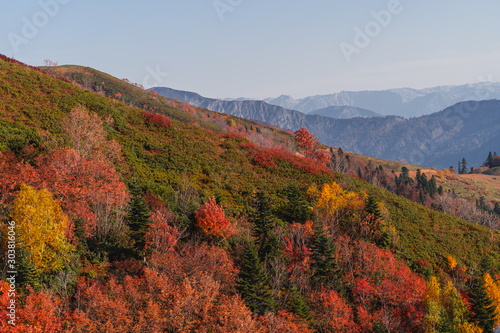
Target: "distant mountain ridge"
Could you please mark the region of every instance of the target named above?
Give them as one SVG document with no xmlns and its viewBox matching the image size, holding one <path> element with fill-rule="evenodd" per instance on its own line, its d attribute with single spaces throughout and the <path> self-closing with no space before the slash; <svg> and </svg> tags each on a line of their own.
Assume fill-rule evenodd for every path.
<svg viewBox="0 0 500 333">
<path fill-rule="evenodd" d="M 364 118 L 378 117 L 382 117 L 382 115 L 366 109 L 350 106 L 330 106 L 325 108 L 313 111 L 308 114 L 313 114 L 336 119 L 347 119 L 359 117 Z"/>
<path fill-rule="evenodd" d="M 430 114 L 437 112 L 457 103 L 472 100 L 500 99 L 500 83 L 494 82 L 484 82 L 480 83 L 470 84 L 455 86 L 441 86 L 417 90 L 418 89 L 405 88 L 374 91 L 344 91 L 332 94 L 311 96 L 295 100 L 292 96 L 282 95 L 276 98 L 269 98 L 263 100 L 268 103 L 307 113 L 330 106 L 354 106 L 370 110 L 383 115 L 395 115 L 407 118 Z"/>
<path fill-rule="evenodd" d="M 488 151 L 500 151 L 500 101 L 496 100 L 461 102 L 436 113 L 411 119 L 395 116 L 365 118 L 337 119 L 311 114 L 307 114 L 273 105 L 260 101 L 223 101 L 207 98 L 195 93 L 157 87 L 152 89 L 165 97 L 178 99 L 208 109 L 270 124 L 284 129 L 297 130 L 300 126 L 305 127 L 316 135 L 322 143 L 364 155 L 390 160 L 400 160 L 404 159 L 410 163 L 431 167 L 444 168 L 454 164 L 464 156 L 471 165 L 481 165 Z"/>
</svg>

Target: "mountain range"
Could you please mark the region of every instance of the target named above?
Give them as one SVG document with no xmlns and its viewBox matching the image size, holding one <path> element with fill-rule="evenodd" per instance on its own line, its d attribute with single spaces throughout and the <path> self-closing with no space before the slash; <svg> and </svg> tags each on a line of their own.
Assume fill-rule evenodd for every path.
<svg viewBox="0 0 500 333">
<path fill-rule="evenodd" d="M 200 107 L 248 119 L 264 122 L 285 129 L 296 130 L 303 126 L 316 135 L 322 143 L 364 155 L 391 160 L 405 160 L 411 163 L 430 167 L 443 168 L 455 165 L 456 161 L 464 157 L 469 161 L 469 165 L 480 166 L 489 151 L 499 150 L 500 134 L 500 102 L 496 100 L 460 102 L 434 114 L 407 119 L 400 116 L 392 116 L 365 118 L 335 119 L 315 114 L 308 114 L 274 105 L 261 101 L 232 101 L 207 98 L 195 93 L 175 90 L 170 88 L 155 87 L 154 90 L 164 97 L 179 99 Z"/>
<path fill-rule="evenodd" d="M 469 84 L 454 86 L 441 86 L 417 90 L 418 89 L 405 88 L 375 91 L 344 91 L 332 94 L 311 96 L 295 100 L 292 96 L 282 95 L 276 98 L 269 98 L 263 100 L 267 103 L 307 113 L 330 106 L 353 106 L 370 110 L 383 115 L 395 115 L 407 118 L 420 116 L 437 112 L 457 103 L 470 100 L 500 99 L 500 83 L 494 82 L 480 82 L 482 83 Z"/>
<path fill-rule="evenodd" d="M 347 119 L 359 117 L 364 118 L 381 117 L 382 115 L 372 111 L 352 106 L 329 106 L 322 109 L 312 111 L 308 114 L 312 114 L 337 119 Z"/>
</svg>

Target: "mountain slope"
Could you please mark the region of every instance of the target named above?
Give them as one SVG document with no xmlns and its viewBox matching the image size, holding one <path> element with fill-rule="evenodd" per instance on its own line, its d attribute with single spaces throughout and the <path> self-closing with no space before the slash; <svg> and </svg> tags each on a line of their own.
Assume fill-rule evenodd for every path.
<svg viewBox="0 0 500 333">
<path fill-rule="evenodd" d="M 170 98 L 177 98 L 199 106 L 249 119 L 261 121 L 285 129 L 297 130 L 301 126 L 314 133 L 322 143 L 364 155 L 390 160 L 405 160 L 412 164 L 419 164 L 430 167 L 446 168 L 465 156 L 470 165 L 480 166 L 487 151 L 499 151 L 498 142 L 500 135 L 500 102 L 495 100 L 488 101 L 459 103 L 440 112 L 416 118 L 408 119 L 393 116 L 369 118 L 341 119 L 334 119 L 318 115 L 306 114 L 278 107 L 273 107 L 263 102 L 254 101 L 234 102 L 205 98 L 197 94 L 179 91 L 167 88 L 153 88 L 159 93 Z"/>
<path fill-rule="evenodd" d="M 391 115 L 402 116 L 406 118 L 416 117 L 433 113 L 444 109 L 457 103 L 472 100 L 500 99 L 500 83 L 488 82 L 469 84 L 458 86 L 442 86 L 418 90 L 409 88 L 405 88 L 375 91 L 344 91 L 334 94 L 311 96 L 300 99 L 293 99 L 292 97 L 283 95 L 277 98 L 269 98 L 264 100 L 270 104 L 277 105 L 307 113 L 330 106 L 353 106 L 367 109 L 383 115 Z"/>
<path fill-rule="evenodd" d="M 160 178 L 151 181 L 151 189 L 165 194 L 182 187 L 183 174 L 187 170 L 198 170 L 193 174 L 194 181 L 199 182 L 196 186 L 204 193 L 214 193 L 219 188 L 223 197 L 234 205 L 238 203 L 236 211 L 243 211 L 244 202 L 250 200 L 249 194 L 258 186 L 266 186 L 269 190 L 283 187 L 284 176 L 297 181 L 310 184 L 312 177 L 319 177 L 325 181 L 331 179 L 327 172 L 322 177 L 312 169 L 313 174 L 303 174 L 310 167 L 297 167 L 281 161 L 279 157 L 270 157 L 277 164 L 277 169 L 252 166 L 252 154 L 244 148 L 239 139 L 231 138 L 220 138 L 194 127 L 179 123 L 179 128 L 174 137 L 155 139 L 168 154 L 175 154 L 175 158 L 169 156 L 167 161 L 156 164 L 151 162 L 160 158 L 151 156 L 141 150 L 145 143 L 129 143 L 125 146 L 139 147 L 137 152 L 128 156 L 138 159 L 134 164 L 140 167 L 141 175 L 172 175 L 172 178 Z M 466 262 L 472 261 L 471 256 L 477 256 L 476 252 L 469 250 L 470 244 L 478 244 L 477 253 L 485 253 L 485 249 L 494 245 L 488 245 L 490 234 L 488 229 L 439 213 L 379 188 L 371 186 L 352 177 L 337 174 L 335 179 L 349 189 L 363 190 L 376 196 L 377 200 L 384 203 L 390 212 L 390 219 L 401 238 L 395 252 L 411 262 L 421 258 L 427 258 L 433 263 L 438 264 L 442 258 L 442 253 L 461 253 L 460 258 Z M 106 77 L 106 89 L 112 93 L 121 92 L 125 96 L 134 95 L 137 101 L 159 103 L 159 100 L 152 100 L 148 92 L 130 85 L 123 86 L 123 81 L 89 68 L 87 74 L 95 76 L 95 82 L 101 82 Z M 69 79 L 76 78 L 77 83 L 85 78 L 71 75 L 77 68 L 69 66 L 64 68 L 50 68 L 49 71 L 60 74 Z M 131 134 L 135 132 L 142 133 L 142 129 L 130 124 L 131 128 L 123 138 L 125 144 L 130 140 L 142 140 L 140 134 Z M 315 115 L 306 115 L 296 112 L 308 119 L 319 119 L 323 122 L 346 124 L 349 120 L 336 120 Z M 196 159 L 192 159 L 193 153 L 183 146 L 189 143 L 193 136 L 200 137 L 193 144 L 196 148 Z M 402 118 L 388 117 L 390 118 L 372 118 L 373 121 L 383 122 L 389 120 L 394 123 L 405 122 Z M 229 149 L 222 154 L 212 155 L 213 148 L 209 148 L 209 142 L 220 145 L 214 150 Z M 114 104 L 125 110 L 113 112 L 128 114 L 136 112 L 120 104 Z M 167 108 L 164 113 L 169 115 L 180 110 Z M 435 233 L 432 228 L 436 224 L 440 226 L 439 232 Z M 359 118 L 354 123 L 360 123 L 370 120 Z M 165 135 L 161 133 L 156 134 L 150 131 L 148 135 Z M 176 161 L 175 165 L 171 165 L 168 161 Z M 173 138 L 183 139 L 177 143 Z M 95 108 L 94 103 L 88 106 Z M 240 161 L 236 165 L 233 160 Z M 436 243 L 436 239 L 443 240 Z M 239 177 L 244 176 L 244 181 Z"/>
<path fill-rule="evenodd" d="M 119 220 L 117 210 L 101 215 L 101 226 L 119 225 L 123 231 L 117 236 L 101 239 L 77 232 L 78 248 L 61 272 L 42 272 L 41 291 L 27 288 L 19 296 L 18 328 L 23 332 L 35 327 L 41 331 L 49 331 L 41 325 L 76 331 L 106 331 L 116 326 L 118 331 L 180 331 L 188 325 L 194 330 L 270 332 L 266 329 L 254 329 L 261 320 L 269 320 L 271 329 L 276 321 L 305 326 L 318 328 L 316 318 L 337 321 L 329 316 L 338 304 L 357 313 L 389 316 L 402 318 L 393 331 L 405 323 L 404 331 L 421 331 L 424 324 L 413 320 L 413 314 L 424 315 L 425 278 L 432 274 L 465 278 L 476 267 L 486 259 L 493 269 L 500 265 L 498 250 L 499 232 L 442 214 L 347 175 L 335 174 L 320 163 L 283 150 L 264 148 L 251 143 L 242 129 L 241 135 L 226 132 L 226 127 L 207 121 L 203 126 L 191 122 L 209 113 L 211 119 L 235 120 L 203 110 L 179 105 L 98 71 L 87 69 L 74 81 L 91 79 L 99 84 L 89 86 L 89 91 L 0 57 L 0 201 L 0 224 L 4 231 L 13 203 L 4 199 L 17 197 L 22 183 L 56 192 L 69 187 L 68 193 L 79 196 L 84 189 L 95 200 L 93 210 L 102 210 L 109 206 L 109 197 L 95 196 L 96 189 L 84 182 L 78 189 L 73 186 L 82 175 L 74 170 L 85 170 L 85 176 L 107 177 L 87 165 L 69 139 L 63 121 L 80 108 L 98 123 L 104 133 L 100 140 L 115 140 L 122 156 L 114 161 L 94 160 L 95 165 L 104 163 L 110 171 L 117 172 L 122 190 L 129 183 L 132 208 L 153 209 L 149 222 L 151 237 L 152 254 L 137 247 L 134 214 Z M 262 266 L 255 248 L 251 248 L 256 230 L 255 219 L 263 211 L 265 220 L 277 222 L 270 227 L 279 243 L 269 245 L 278 253 L 270 263 L 277 264 L 273 293 L 282 308 L 297 314 L 302 313 L 287 303 L 292 296 L 306 307 L 321 296 L 329 308 L 319 304 L 311 307 L 313 319 L 304 319 L 277 309 L 259 318 L 249 310 L 252 299 L 239 288 L 245 282 L 260 279 L 257 297 L 270 289 L 264 275 L 272 269 Z M 335 241 L 337 248 L 335 256 L 342 278 L 343 292 L 326 294 L 324 283 L 308 284 L 314 269 L 308 264 L 310 241 L 314 234 L 319 242 L 319 229 L 311 233 L 312 222 L 297 223 L 297 212 L 309 213 L 314 208 L 326 229 L 339 231 L 323 238 L 329 243 Z M 365 193 L 371 195 L 391 236 L 383 244 L 378 222 L 366 217 Z M 340 204 L 336 192 L 348 203 L 334 218 L 329 212 L 332 206 L 316 203 L 318 189 Z M 206 225 L 217 227 L 222 223 L 232 224 L 238 232 L 229 236 L 207 232 Z M 360 311 L 359 289 L 372 299 L 369 310 Z M 271 204 L 263 200 L 252 206 L 258 189 L 268 193 Z M 49 69 L 72 77 L 72 69 L 81 74 L 82 68 L 69 67 Z M 65 208 L 67 203 L 85 204 L 60 194 L 56 198 Z M 0 295 L 7 300 L 8 285 L 4 280 L 0 285 Z M 53 281 L 59 277 L 64 274 L 68 289 Z M 39 206 L 33 200 L 26 204 L 29 214 Z M 450 254 L 459 263 L 455 270 L 448 265 Z M 290 288 L 291 283 L 306 285 L 303 291 Z M 75 218 L 75 230 L 80 231 L 82 219 Z M 141 107 L 133 107 L 117 99 L 124 99 Z M 42 318 L 33 323 L 34 310 Z M 53 177 L 55 183 L 37 181 Z M 161 122 L 167 114 L 172 120 Z M 382 300 L 391 306 L 382 308 Z"/>
</svg>

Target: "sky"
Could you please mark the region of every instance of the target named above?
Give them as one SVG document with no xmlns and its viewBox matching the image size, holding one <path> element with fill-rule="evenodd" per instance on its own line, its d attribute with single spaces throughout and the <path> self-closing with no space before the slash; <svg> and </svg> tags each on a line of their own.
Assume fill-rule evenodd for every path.
<svg viewBox="0 0 500 333">
<path fill-rule="evenodd" d="M 500 2 L 496 0 L 467 1 L 463 0 L 357 0 L 349 1 L 327 0 L 119 0 L 0 0 L 0 53 L 34 66 L 43 65 L 45 58 L 61 64 L 74 64 L 92 67 L 120 78 L 127 78 L 146 87 L 161 86 L 197 92 L 206 97 L 223 98 L 258 98 L 277 97 L 282 94 L 300 98 L 343 91 L 376 90 L 406 87 L 418 89 L 443 85 L 456 85 L 486 81 L 500 81 L 500 21 L 497 17 L 500 10 Z"/>
</svg>

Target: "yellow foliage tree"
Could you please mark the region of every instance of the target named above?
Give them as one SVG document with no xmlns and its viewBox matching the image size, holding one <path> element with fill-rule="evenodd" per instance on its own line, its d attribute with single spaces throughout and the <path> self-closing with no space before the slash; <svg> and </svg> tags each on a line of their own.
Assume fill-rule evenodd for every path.
<svg viewBox="0 0 500 333">
<path fill-rule="evenodd" d="M 461 296 L 451 281 L 448 281 L 445 286 L 442 292 L 442 304 L 445 310 L 446 314 L 446 319 L 454 329 L 460 332 L 460 327 L 466 328 L 474 331 L 478 326 L 470 325 L 467 321 L 469 311 Z"/>
<path fill-rule="evenodd" d="M 447 258 L 450 269 L 453 270 L 457 265 L 457 263 L 454 257 L 450 255 Z"/>
<path fill-rule="evenodd" d="M 14 203 L 12 216 L 12 220 L 15 221 L 18 228 L 18 232 L 22 237 L 25 247 L 30 253 L 30 257 L 31 261 L 35 266 L 38 272 L 44 272 L 61 269 L 73 247 L 68 242 L 65 236 L 68 225 L 68 218 L 63 212 L 59 204 L 53 197 L 51 193 L 45 189 L 38 191 L 31 187 L 23 184 L 20 193 Z"/>
<path fill-rule="evenodd" d="M 345 212 L 346 210 L 350 210 L 354 211 L 360 209 L 364 206 L 364 200 L 357 193 L 345 191 L 339 184 L 334 182 L 330 184 L 324 184 L 319 194 L 318 199 L 317 206 L 324 217 L 329 220 L 333 219 L 341 212 Z"/>
<path fill-rule="evenodd" d="M 496 316 L 496 320 L 495 324 L 497 325 L 500 324 L 500 286 L 498 282 L 493 279 L 489 273 L 486 273 L 483 278 L 485 283 L 485 288 L 488 295 L 490 299 L 492 299 L 494 304 L 496 307 L 497 311 Z"/>
<path fill-rule="evenodd" d="M 425 303 L 427 311 L 424 317 L 424 324 L 426 333 L 437 333 L 441 319 L 441 315 L 443 311 L 443 307 L 441 303 L 441 287 L 436 277 L 432 276 L 427 284 L 427 289 L 425 295 Z"/>
<path fill-rule="evenodd" d="M 441 286 L 436 277 L 432 276 L 429 280 L 425 296 L 426 313 L 423 320 L 426 333 L 436 333 L 440 332 L 443 325 L 453 329 L 453 332 L 468 333 L 481 333 L 482 329 L 475 325 L 467 321 L 469 311 L 461 296 L 451 281 L 447 282 L 442 290 Z"/>
<path fill-rule="evenodd" d="M 438 303 L 441 303 L 441 288 L 440 284 L 435 276 L 431 276 L 428 283 L 427 284 L 427 288 L 426 292 L 425 297 L 426 302 L 434 301 Z"/>
<path fill-rule="evenodd" d="M 483 333 L 483 329 L 479 327 L 474 324 L 470 323 L 467 323 L 459 325 L 457 332 L 460 333 Z"/>
</svg>

